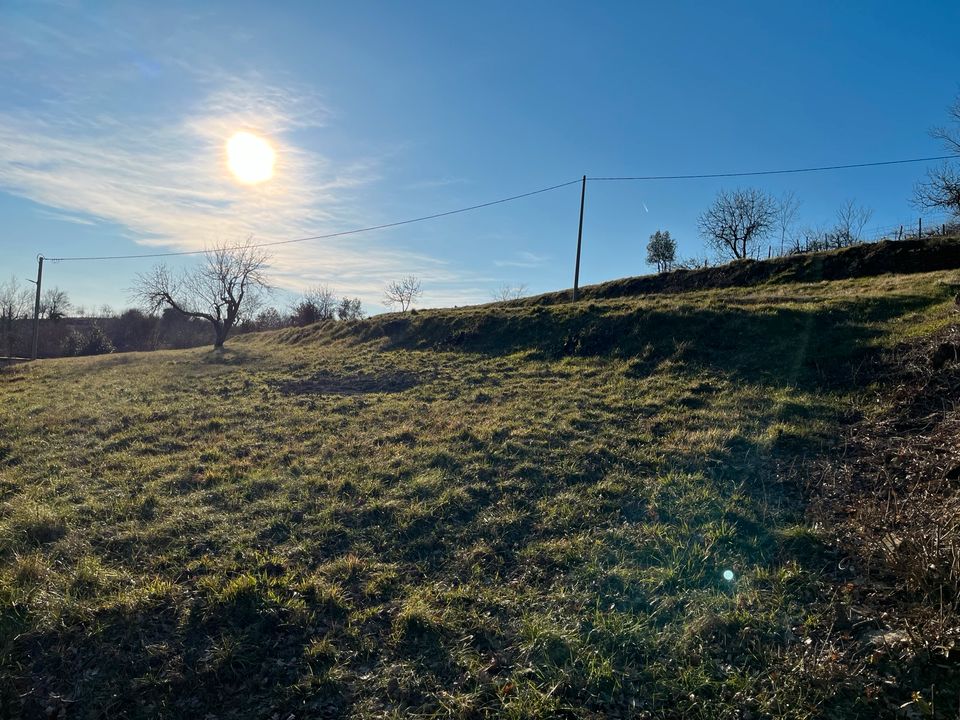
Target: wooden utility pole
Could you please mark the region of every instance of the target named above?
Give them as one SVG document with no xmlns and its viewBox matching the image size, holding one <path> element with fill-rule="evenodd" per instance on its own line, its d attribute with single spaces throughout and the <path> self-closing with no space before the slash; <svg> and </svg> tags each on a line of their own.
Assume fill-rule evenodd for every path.
<svg viewBox="0 0 960 720">
<path fill-rule="evenodd" d="M 585 174 L 582 179 L 582 184 L 579 223 L 576 258 L 575 269 L 575 275 L 573 289 L 573 301 L 575 302 L 578 298 L 579 278 L 581 251 L 584 212 L 585 192 L 587 178 Z"/>
<path fill-rule="evenodd" d="M 43 256 L 38 254 L 38 270 L 37 274 L 35 303 L 33 329 L 31 359 L 37 360 L 38 350 L 39 328 L 39 322 L 41 295 L 41 288 L 43 264 Z"/>
<path fill-rule="evenodd" d="M 918 219 L 918 239 L 922 239 L 922 217 L 921 217 L 919 218 Z"/>
</svg>

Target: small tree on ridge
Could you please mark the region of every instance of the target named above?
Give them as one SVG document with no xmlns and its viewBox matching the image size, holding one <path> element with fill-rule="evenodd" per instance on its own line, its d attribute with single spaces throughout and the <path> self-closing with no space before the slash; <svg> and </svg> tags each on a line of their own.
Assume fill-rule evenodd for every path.
<svg viewBox="0 0 960 720">
<path fill-rule="evenodd" d="M 658 272 L 663 272 L 671 269 L 675 261 L 676 249 L 676 242 L 671 236 L 669 231 L 664 231 L 658 230 L 651 235 L 647 244 L 647 251 L 646 262 L 651 265 L 656 265 Z"/>
<path fill-rule="evenodd" d="M 697 220 L 701 233 L 721 258 L 742 259 L 753 257 L 762 241 L 772 230 L 777 218 L 777 201 L 759 189 L 738 189 L 731 192 L 720 190 L 714 202 Z"/>
<path fill-rule="evenodd" d="M 387 285 L 384 294 L 384 301 L 386 306 L 392 309 L 398 306 L 401 312 L 405 312 L 412 307 L 413 303 L 422 296 L 422 288 L 420 280 L 416 276 L 410 275 L 396 281 L 393 281 Z"/>
</svg>

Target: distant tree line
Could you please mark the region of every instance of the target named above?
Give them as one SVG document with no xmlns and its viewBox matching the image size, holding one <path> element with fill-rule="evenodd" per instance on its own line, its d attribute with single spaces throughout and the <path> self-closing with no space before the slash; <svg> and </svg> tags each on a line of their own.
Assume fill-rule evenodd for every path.
<svg viewBox="0 0 960 720">
<path fill-rule="evenodd" d="M 37 354 L 41 357 L 80 356 L 132 351 L 147 351 L 196 347 L 215 343 L 222 332 L 209 318 L 217 319 L 216 308 L 199 310 L 193 314 L 171 306 L 152 309 L 130 308 L 117 313 L 107 306 L 88 314 L 84 307 L 73 307 L 66 292 L 56 287 L 44 292 L 41 304 Z M 307 291 L 285 311 L 272 306 L 258 307 L 255 313 L 244 314 L 242 306 L 234 310 L 235 320 L 228 329 L 241 333 L 301 326 L 322 321 L 352 321 L 362 319 L 365 315 L 360 298 L 337 297 L 329 287 L 322 285 Z M 34 293 L 12 277 L 0 285 L 0 355 L 25 358 L 30 355 L 33 329 Z M 155 269 L 147 276 L 163 284 L 167 292 L 173 293 L 180 285 L 171 277 Z M 221 309 L 221 320 L 227 319 L 229 310 Z M 188 307 L 199 308 L 194 298 Z"/>
</svg>

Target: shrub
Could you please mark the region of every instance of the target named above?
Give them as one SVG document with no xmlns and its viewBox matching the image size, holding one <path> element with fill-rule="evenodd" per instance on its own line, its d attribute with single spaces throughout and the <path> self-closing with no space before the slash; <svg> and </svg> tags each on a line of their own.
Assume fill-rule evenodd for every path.
<svg viewBox="0 0 960 720">
<path fill-rule="evenodd" d="M 94 324 L 85 333 L 75 329 L 64 339 L 62 346 L 62 353 L 66 356 L 85 356 L 114 353 L 115 348 L 110 339 L 99 325 Z"/>
</svg>

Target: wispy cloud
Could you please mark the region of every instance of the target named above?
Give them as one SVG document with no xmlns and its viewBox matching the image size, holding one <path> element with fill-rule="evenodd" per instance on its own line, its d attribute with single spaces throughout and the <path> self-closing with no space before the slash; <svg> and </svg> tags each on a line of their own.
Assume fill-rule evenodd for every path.
<svg viewBox="0 0 960 720">
<path fill-rule="evenodd" d="M 41 102 L 0 111 L 0 189 L 43 205 L 59 219 L 77 223 L 104 221 L 123 227 L 132 241 L 156 249 L 193 250 L 248 237 L 268 241 L 326 234 L 382 222 L 385 218 L 363 212 L 362 191 L 381 177 L 381 161 L 370 157 L 336 162 L 303 144 L 304 130 L 322 128 L 332 115 L 320 97 L 308 88 L 289 81 L 273 81 L 256 73 L 233 75 L 209 66 L 199 67 L 167 58 L 161 66 L 192 74 L 183 79 L 196 93 L 193 101 L 158 114 L 147 108 L 110 106 L 59 81 L 47 89 L 58 102 Z M 317 282 L 328 282 L 344 292 L 378 304 L 384 283 L 402 274 L 416 273 L 431 290 L 430 303 L 459 304 L 485 297 L 475 286 L 478 279 L 440 259 L 391 244 L 396 234 L 383 233 L 284 245 L 273 249 L 272 267 L 278 286 L 295 292 Z M 254 187 L 237 184 L 226 169 L 225 142 L 237 130 L 249 130 L 265 136 L 275 146 L 277 161 L 273 180 Z M 70 54 L 87 56 L 96 50 L 78 39 L 72 49 L 60 29 L 43 26 L 34 29 L 43 42 L 21 42 L 19 48 L 40 47 L 51 37 L 61 38 L 56 51 L 60 63 Z M 129 65 L 138 76 L 155 72 L 153 61 L 136 57 Z M 87 254 L 79 244 L 74 253 Z"/>
<path fill-rule="evenodd" d="M 521 251 L 514 253 L 513 257 L 506 259 L 495 260 L 494 265 L 501 267 L 535 268 L 541 266 L 549 260 L 549 256 L 539 255 L 529 251 Z"/>
<path fill-rule="evenodd" d="M 464 178 L 446 177 L 444 178 L 425 179 L 408 183 L 406 187 L 409 190 L 428 190 L 466 184 L 469 182 Z"/>
</svg>

